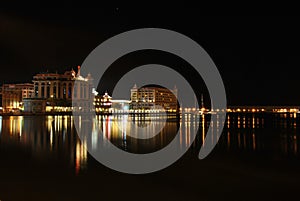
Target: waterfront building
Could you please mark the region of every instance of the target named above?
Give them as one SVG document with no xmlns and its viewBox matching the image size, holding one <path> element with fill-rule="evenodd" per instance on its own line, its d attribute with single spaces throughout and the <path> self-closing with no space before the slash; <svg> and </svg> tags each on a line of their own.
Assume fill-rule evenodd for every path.
<svg viewBox="0 0 300 201">
<path fill-rule="evenodd" d="M 113 100 L 111 96 L 106 92 L 104 95 L 97 95 L 95 96 L 94 101 L 95 109 L 96 113 L 104 113 L 108 114 L 108 113 L 112 114 L 121 113 L 129 113 L 129 106 L 131 102 L 130 100 Z"/>
<path fill-rule="evenodd" d="M 16 112 L 20 111 L 24 109 L 24 104 L 23 100 L 26 98 L 29 98 L 33 96 L 34 92 L 34 85 L 31 83 L 23 83 L 19 84 L 3 84 L 1 88 L 1 94 L 3 112 L 7 113 L 8 112 Z"/>
<path fill-rule="evenodd" d="M 112 97 L 108 95 L 108 93 L 103 94 L 105 95 L 96 95 L 94 99 L 94 101 L 95 109 L 96 113 L 109 113 L 110 111 L 111 105 L 112 107 L 112 101 L 111 103 Z"/>
<path fill-rule="evenodd" d="M 25 111 L 28 112 L 69 112 L 76 109 L 80 110 L 84 110 L 86 108 L 91 108 L 91 103 L 93 87 L 93 80 L 90 74 L 87 75 L 87 77 L 83 77 L 80 73 L 80 66 L 78 66 L 78 70 L 77 74 L 74 70 L 67 71 L 63 74 L 55 73 L 41 73 L 37 74 L 33 77 L 34 89 L 34 94 L 31 98 L 26 100 L 26 105 Z M 76 102 L 75 104 L 76 108 L 72 107 L 72 100 Z M 46 102 L 46 108 L 43 108 L 45 104 L 42 101 Z M 36 109 L 41 107 L 41 110 Z"/>
<path fill-rule="evenodd" d="M 166 88 L 165 88 L 154 86 L 150 86 L 138 88 L 136 84 L 135 84 L 133 88 L 131 90 L 131 98 L 130 109 L 134 112 L 139 112 L 137 111 L 143 112 L 143 111 L 152 109 L 153 111 L 153 107 L 157 107 L 158 106 L 162 107 L 168 112 L 178 112 L 177 92 L 177 88 L 175 86 L 173 90 L 170 90 Z"/>
</svg>

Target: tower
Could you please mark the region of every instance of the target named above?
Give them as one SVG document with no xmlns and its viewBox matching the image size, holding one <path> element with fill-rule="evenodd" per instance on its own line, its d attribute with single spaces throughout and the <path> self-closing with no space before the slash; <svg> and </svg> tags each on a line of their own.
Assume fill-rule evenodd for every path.
<svg viewBox="0 0 300 201">
<path fill-rule="evenodd" d="M 77 77 L 81 76 L 80 75 L 80 68 L 82 67 L 78 66 L 77 69 L 78 67 Z"/>
</svg>

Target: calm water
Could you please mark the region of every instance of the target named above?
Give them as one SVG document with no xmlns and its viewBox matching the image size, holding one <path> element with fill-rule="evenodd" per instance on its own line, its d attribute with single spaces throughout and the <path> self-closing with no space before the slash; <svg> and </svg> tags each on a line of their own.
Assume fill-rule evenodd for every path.
<svg viewBox="0 0 300 201">
<path fill-rule="evenodd" d="M 300 119 L 296 114 L 235 114 L 227 114 L 223 133 L 216 148 L 208 158 L 202 161 L 197 159 L 197 154 L 206 134 L 209 123 L 209 116 L 201 116 L 189 115 L 183 116 L 181 120 L 171 119 L 165 122 L 158 118 L 151 121 L 147 116 L 125 117 L 134 119 L 134 125 L 127 125 L 124 116 L 98 116 L 96 120 L 106 138 L 119 148 L 132 153 L 150 153 L 161 149 L 174 139 L 177 132 L 179 133 L 178 148 L 181 149 L 187 146 L 195 136 L 198 129 L 198 134 L 189 151 L 181 160 L 165 170 L 151 175 L 138 177 L 117 173 L 102 166 L 92 158 L 84 147 L 85 142 L 78 139 L 72 116 L 22 116 L 0 117 L 0 154 L 1 160 L 0 187 L 7 187 L 0 190 L 0 200 L 17 200 L 19 195 L 25 200 L 38 200 L 42 197 L 51 200 L 84 200 L 88 197 L 95 198 L 96 194 L 95 189 L 91 193 L 89 188 L 85 188 L 76 184 L 82 182 L 89 183 L 95 178 L 101 180 L 114 181 L 115 187 L 121 188 L 122 184 L 116 185 L 116 179 L 126 178 L 126 181 L 118 181 L 125 185 L 134 182 L 144 182 L 146 189 L 153 183 L 163 183 L 169 187 L 160 193 L 174 190 L 175 198 L 193 198 L 198 196 L 188 193 L 189 189 L 184 188 L 177 192 L 178 188 L 173 182 L 187 182 L 193 185 L 198 181 L 192 178 L 202 177 L 203 170 L 210 176 L 210 171 L 216 171 L 212 179 L 223 178 L 216 183 L 211 183 L 202 187 L 213 185 L 217 187 L 220 183 L 231 186 L 243 192 L 249 193 L 251 188 L 255 196 L 260 196 L 265 199 L 268 195 L 263 192 L 280 192 L 271 186 L 265 187 L 270 190 L 261 190 L 266 184 L 256 182 L 262 181 L 269 185 L 277 182 L 280 186 L 283 198 L 287 200 L 298 190 L 298 184 L 300 161 L 299 145 L 300 139 L 299 133 Z M 138 140 L 127 134 L 135 130 L 136 126 L 148 128 L 149 133 L 161 129 L 158 135 L 146 140 Z M 90 136 L 94 149 L 109 145 L 98 142 L 99 134 L 95 132 Z M 100 192 L 104 193 L 101 189 L 110 192 L 121 192 L 130 190 L 110 189 L 114 186 L 105 190 L 104 183 L 99 181 Z M 206 200 L 214 200 L 218 198 L 210 194 L 207 188 L 203 195 Z M 230 200 L 235 200 L 228 194 L 230 190 L 227 185 L 228 190 L 224 190 L 222 198 Z M 52 186 L 62 182 L 67 186 L 51 191 Z M 73 190 L 77 189 L 83 193 L 78 196 Z M 247 187 L 249 191 L 240 189 L 242 185 L 251 187 Z M 216 130 L 218 122 L 212 122 L 213 126 Z M 45 188 L 38 187 L 40 182 L 44 183 Z M 50 184 L 44 182 L 45 178 L 51 180 Z M 80 128 L 85 128 L 84 121 Z M 185 178 L 177 175 L 186 174 Z M 103 194 L 98 198 L 105 198 Z M 1 198 L 1 192 L 5 199 Z M 20 194 L 11 193 L 15 191 Z M 281 198 L 278 194 L 277 199 Z M 233 175 L 237 173 L 242 175 Z"/>
</svg>

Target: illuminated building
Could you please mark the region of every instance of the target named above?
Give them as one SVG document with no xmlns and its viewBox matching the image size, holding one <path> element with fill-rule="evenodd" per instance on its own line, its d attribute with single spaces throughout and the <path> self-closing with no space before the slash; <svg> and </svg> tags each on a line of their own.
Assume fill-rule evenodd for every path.
<svg viewBox="0 0 300 201">
<path fill-rule="evenodd" d="M 109 93 L 105 93 L 104 95 L 100 96 L 101 95 L 96 95 L 94 99 L 94 103 L 96 112 L 99 113 L 108 113 L 112 105 L 111 99 L 113 98 L 107 94 Z"/>
<path fill-rule="evenodd" d="M 178 112 L 177 93 L 177 89 L 175 86 L 173 90 L 165 89 L 167 88 L 149 86 L 145 87 L 138 88 L 136 84 L 135 84 L 133 88 L 131 90 L 131 98 L 130 109 L 134 111 L 135 112 L 138 110 L 148 110 L 153 109 L 154 106 L 158 106 L 162 107 L 168 112 Z"/>
<path fill-rule="evenodd" d="M 76 102 L 75 106 L 79 109 L 86 108 L 91 108 L 91 104 L 90 101 L 92 97 L 92 82 L 93 80 L 90 74 L 86 77 L 81 76 L 80 71 L 80 66 L 78 66 L 78 70 L 77 75 L 73 68 L 71 71 L 67 71 L 63 74 L 55 73 L 41 73 L 37 74 L 33 77 L 34 89 L 34 93 L 33 97 L 25 101 L 26 105 L 25 111 L 28 112 L 69 112 L 75 109 L 72 106 L 72 101 Z M 41 110 L 37 110 L 40 106 L 44 107 L 43 99 L 46 103 L 46 108 L 41 108 Z M 34 105 L 38 105 L 38 107 L 34 107 Z"/>
<path fill-rule="evenodd" d="M 108 114 L 117 113 L 129 113 L 129 104 L 132 102 L 128 100 L 112 100 L 112 97 L 107 94 L 109 93 L 105 93 L 105 94 L 100 96 L 98 95 L 95 96 L 94 101 L 95 109 L 96 113 L 104 113 Z"/>
<path fill-rule="evenodd" d="M 25 83 L 23 84 L 4 84 L 1 88 L 2 102 L 3 112 L 15 112 L 23 110 L 24 106 L 23 100 L 26 98 L 29 98 L 33 96 L 34 92 L 34 85 L 30 83 Z"/>
<path fill-rule="evenodd" d="M 81 86 L 74 86 L 78 89 L 74 91 L 74 98 L 82 98 L 80 99 L 88 98 L 92 90 L 90 87 L 90 82 L 92 79 L 90 74 L 84 79 L 80 74 L 80 67 L 78 67 L 78 74 L 72 69 L 71 71 L 67 71 L 63 74 L 53 73 L 46 73 L 38 74 L 33 77 L 33 81 L 35 90 L 35 98 L 55 99 L 72 100 L 72 94 L 75 81 L 81 81 L 77 84 Z"/>
</svg>

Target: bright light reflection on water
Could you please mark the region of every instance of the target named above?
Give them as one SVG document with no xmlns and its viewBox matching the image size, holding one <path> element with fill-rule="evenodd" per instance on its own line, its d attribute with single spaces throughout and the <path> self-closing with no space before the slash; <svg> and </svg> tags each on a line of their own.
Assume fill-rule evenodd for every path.
<svg viewBox="0 0 300 201">
<path fill-rule="evenodd" d="M 90 138 L 79 140 L 75 130 L 72 116 L 6 116 L 0 117 L 0 150 L 10 146 L 24 148 L 32 153 L 32 157 L 41 160 L 50 156 L 61 158 L 76 170 L 77 173 L 81 170 L 87 167 L 88 159 L 88 153 L 85 147 L 87 143 L 91 143 L 93 151 L 102 148 L 107 148 L 110 146 L 116 146 L 125 151 L 135 153 L 148 153 L 160 150 L 173 140 L 177 131 L 179 134 L 178 143 L 178 149 L 182 149 L 188 146 L 196 133 L 199 126 L 197 138 L 192 144 L 192 149 L 197 150 L 201 146 L 206 134 L 209 124 L 212 124 L 212 128 L 213 141 L 218 137 L 214 135 L 218 130 L 219 122 L 210 122 L 208 115 L 203 115 L 185 114 L 178 118 L 163 119 L 159 117 L 150 118 L 148 115 L 132 116 L 127 116 L 123 115 L 115 116 L 97 116 L 93 121 L 93 129 L 90 133 Z M 260 154 L 266 154 L 282 158 L 289 157 L 299 158 L 299 117 L 294 114 L 289 115 L 285 114 L 238 114 L 232 113 L 227 116 L 224 130 L 216 149 L 223 152 L 227 152 L 231 154 L 247 152 L 247 153 Z M 128 134 L 134 132 L 137 134 L 140 127 L 145 128 L 148 133 L 155 131 L 156 135 L 147 139 L 138 139 Z M 90 122 L 81 117 L 81 122 L 80 129 L 84 131 Z M 100 141 L 101 133 L 98 129 L 102 130 L 102 135 L 113 143 L 104 142 Z M 129 118 L 132 123 L 127 123 Z"/>
</svg>

